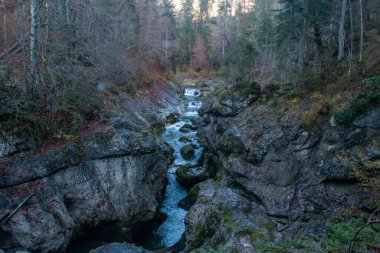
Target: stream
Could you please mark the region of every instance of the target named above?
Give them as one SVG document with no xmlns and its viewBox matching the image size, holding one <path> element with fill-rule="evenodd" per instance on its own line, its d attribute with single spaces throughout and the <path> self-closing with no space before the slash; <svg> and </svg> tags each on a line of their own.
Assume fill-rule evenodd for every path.
<svg viewBox="0 0 380 253">
<path fill-rule="evenodd" d="M 199 117 L 198 111 L 202 105 L 199 98 L 200 94 L 200 90 L 195 88 L 186 88 L 184 95 L 186 105 L 186 109 L 179 117 L 179 121 L 171 125 L 167 125 L 165 130 L 161 137 L 167 143 L 173 147 L 175 159 L 168 169 L 168 183 L 164 197 L 160 207 L 160 212 L 166 214 L 167 218 L 161 223 L 154 223 L 150 225 L 140 233 L 138 241 L 135 241 L 136 245 L 140 246 L 148 250 L 155 250 L 173 246 L 180 240 L 185 228 L 184 220 L 187 211 L 177 206 L 179 202 L 188 195 L 189 189 L 183 186 L 177 181 L 175 173 L 178 166 L 185 165 L 196 165 L 202 154 L 203 148 L 197 140 L 196 131 L 192 128 L 194 130 L 184 132 L 180 129 L 185 125 L 189 125 L 194 126 L 191 121 Z M 117 241 L 121 242 L 125 240 L 124 235 L 111 224 L 100 227 L 90 233 L 84 238 L 80 239 L 71 245 L 67 252 L 74 253 L 87 253 L 91 250 L 101 246 L 105 243 L 109 243 Z M 181 154 L 181 148 L 191 143 L 195 148 L 194 156 L 188 160 L 184 159 Z M 180 141 L 180 137 L 187 137 L 187 143 Z"/>
<path fill-rule="evenodd" d="M 186 215 L 186 211 L 178 206 L 178 202 L 188 195 L 188 189 L 180 184 L 177 180 L 175 173 L 178 166 L 185 165 L 196 165 L 202 154 L 203 148 L 198 141 L 195 130 L 188 132 L 181 132 L 180 130 L 183 126 L 188 124 L 193 125 L 191 120 L 199 117 L 198 112 L 202 104 L 199 98 L 200 90 L 193 88 L 185 88 L 185 97 L 187 105 L 185 111 L 179 117 L 179 121 L 173 124 L 166 126 L 166 130 L 162 135 L 163 140 L 173 147 L 175 159 L 168 170 L 168 177 L 169 181 L 165 193 L 164 199 L 159 210 L 167 215 L 167 219 L 157 227 L 153 228 L 146 236 L 141 244 L 145 249 L 153 250 L 172 246 L 179 241 L 185 229 L 184 219 Z M 181 148 L 189 143 L 180 142 L 180 137 L 187 137 L 191 142 L 196 147 L 194 157 L 189 160 L 184 159 L 181 154 Z"/>
</svg>

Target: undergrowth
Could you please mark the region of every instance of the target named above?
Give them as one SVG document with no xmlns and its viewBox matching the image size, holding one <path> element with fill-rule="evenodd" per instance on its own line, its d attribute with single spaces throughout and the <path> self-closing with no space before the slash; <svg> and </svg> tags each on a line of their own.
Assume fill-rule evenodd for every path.
<svg viewBox="0 0 380 253">
<path fill-rule="evenodd" d="M 366 223 L 358 219 L 354 219 L 346 222 L 340 222 L 335 224 L 331 224 L 327 233 L 315 235 L 310 235 L 298 240 L 286 240 L 278 244 L 273 242 L 264 242 L 258 241 L 256 243 L 261 253 L 312 253 L 346 252 L 353 236 L 358 229 Z M 377 252 L 380 248 L 380 225 L 376 224 L 363 230 L 359 235 L 356 241 L 356 252 Z"/>
<path fill-rule="evenodd" d="M 10 83 L 4 78 L 0 78 L 0 131 L 6 133 L 10 133 L 27 139 L 36 144 L 49 137 L 58 137 L 68 135 L 72 135 L 80 131 L 86 122 L 96 118 L 99 110 L 97 97 L 93 94 L 89 93 L 89 91 L 76 88 L 66 88 L 59 91 L 52 95 L 43 95 L 36 93 L 27 93 L 17 85 Z"/>
</svg>

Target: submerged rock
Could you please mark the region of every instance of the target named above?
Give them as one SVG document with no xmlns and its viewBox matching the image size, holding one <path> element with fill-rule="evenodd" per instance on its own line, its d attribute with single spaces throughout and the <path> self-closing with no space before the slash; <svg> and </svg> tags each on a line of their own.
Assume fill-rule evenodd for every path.
<svg viewBox="0 0 380 253">
<path fill-rule="evenodd" d="M 135 246 L 136 245 L 125 243 L 112 243 L 107 245 L 106 245 L 90 251 L 90 253 L 151 253 L 151 252 Z"/>
<path fill-rule="evenodd" d="M 181 136 L 179 139 L 179 141 L 185 143 L 189 143 L 193 141 L 189 138 L 185 136 Z"/>
<path fill-rule="evenodd" d="M 180 132 L 185 133 L 192 132 L 190 131 L 195 131 L 196 129 L 196 127 L 194 125 L 190 124 L 186 124 L 182 126 L 179 130 Z"/>
</svg>

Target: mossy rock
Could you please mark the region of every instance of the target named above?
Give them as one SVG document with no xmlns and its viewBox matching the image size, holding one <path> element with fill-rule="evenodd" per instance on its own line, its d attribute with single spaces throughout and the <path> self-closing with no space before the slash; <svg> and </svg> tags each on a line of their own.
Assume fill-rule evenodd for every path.
<svg viewBox="0 0 380 253">
<path fill-rule="evenodd" d="M 165 125 L 162 123 L 160 122 L 159 122 L 152 124 L 151 129 L 151 131 L 152 131 L 154 135 L 159 136 L 165 131 Z"/>
<path fill-rule="evenodd" d="M 177 113 L 170 113 L 166 118 L 166 123 L 169 124 L 173 124 L 179 122 L 179 117 Z"/>
<path fill-rule="evenodd" d="M 204 222 L 200 223 L 197 224 L 195 230 L 194 239 L 191 243 L 194 248 L 196 248 L 202 245 L 205 240 L 213 237 L 219 228 L 221 223 L 221 218 L 219 213 L 214 210 L 210 210 L 206 215 L 204 219 Z"/>
<path fill-rule="evenodd" d="M 188 133 L 192 131 L 195 131 L 196 129 L 196 127 L 190 124 L 186 124 L 184 125 L 178 130 L 183 133 Z"/>
<path fill-rule="evenodd" d="M 179 138 L 179 141 L 185 143 L 190 143 L 191 141 L 191 139 L 185 136 L 183 136 Z"/>
<path fill-rule="evenodd" d="M 182 157 L 186 160 L 190 160 L 194 157 L 195 153 L 195 148 L 197 147 L 193 144 L 188 144 L 181 148 L 180 152 L 181 152 Z"/>
<path fill-rule="evenodd" d="M 189 187 L 191 187 L 196 184 L 201 182 L 204 181 L 209 178 L 209 175 L 206 168 L 203 166 L 180 166 L 176 171 L 176 173 L 178 180 L 184 184 Z"/>
<path fill-rule="evenodd" d="M 170 162 L 173 162 L 175 160 L 175 156 L 174 155 L 175 151 L 173 147 L 172 146 L 168 144 L 170 152 L 170 155 L 169 159 L 170 157 Z"/>
<path fill-rule="evenodd" d="M 219 146 L 222 151 L 227 154 L 238 153 L 240 153 L 244 151 L 244 145 L 241 139 L 238 137 L 231 134 L 227 134 L 222 137 L 219 143 Z"/>
</svg>

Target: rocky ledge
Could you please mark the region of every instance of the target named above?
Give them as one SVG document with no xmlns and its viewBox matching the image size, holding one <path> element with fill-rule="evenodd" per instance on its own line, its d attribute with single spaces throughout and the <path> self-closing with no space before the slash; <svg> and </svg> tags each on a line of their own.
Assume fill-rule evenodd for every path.
<svg viewBox="0 0 380 253">
<path fill-rule="evenodd" d="M 346 127 L 332 127 L 327 118 L 311 125 L 304 124 L 298 115 L 291 109 L 278 110 L 267 104 L 255 100 L 255 96 L 251 95 L 234 101 L 235 97 L 207 98 L 201 111 L 202 116 L 198 123 L 198 133 L 205 148 L 205 157 L 206 169 L 214 177 L 192 187 L 192 200 L 197 199 L 186 216 L 186 252 L 202 248 L 213 248 L 223 252 L 262 252 L 258 250 L 265 242 L 279 244 L 287 239 L 294 240 L 304 238 L 312 234 L 325 234 L 333 219 L 351 210 L 362 210 L 366 218 L 380 203 L 379 175 L 370 169 L 378 164 L 380 156 L 380 108 L 375 108 Z M 368 182 L 362 179 L 370 175 L 374 181 Z M 300 111 L 306 106 L 299 104 Z"/>
<path fill-rule="evenodd" d="M 11 213 L 27 198 L 32 196 L 13 216 L 1 223 L 0 234 L 0 248 L 8 252 L 14 252 L 18 250 L 27 250 L 39 252 L 61 252 L 65 250 L 71 241 L 87 229 L 106 222 L 116 222 L 121 221 L 126 228 L 131 228 L 136 223 L 152 219 L 156 211 L 166 183 L 166 170 L 169 163 L 170 152 L 168 147 L 147 131 L 135 129 L 129 129 L 118 120 L 112 125 L 106 126 L 99 130 L 83 134 L 75 141 L 57 144 L 34 152 L 22 153 L 8 157 L 3 157 L 0 166 L 0 212 L 1 216 Z M 3 146 L 6 154 L 15 149 L 9 144 Z"/>
</svg>

